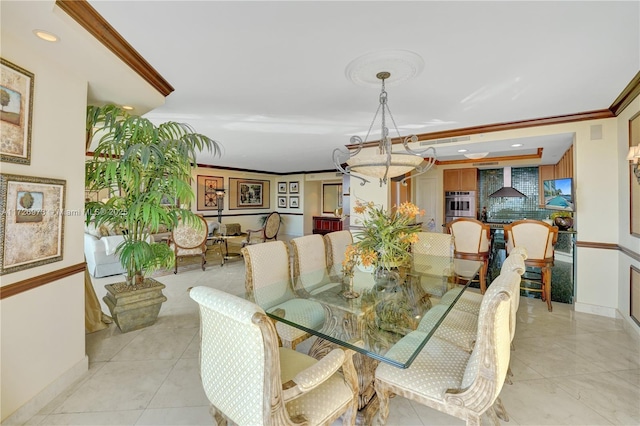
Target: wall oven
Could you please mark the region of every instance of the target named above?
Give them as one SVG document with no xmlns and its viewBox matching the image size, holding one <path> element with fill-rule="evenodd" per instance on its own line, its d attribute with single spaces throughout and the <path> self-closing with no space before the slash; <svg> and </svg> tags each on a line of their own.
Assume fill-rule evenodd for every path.
<svg viewBox="0 0 640 426">
<path fill-rule="evenodd" d="M 476 201 L 476 191 L 453 191 L 451 192 L 445 192 L 445 216 L 447 222 L 459 217 L 467 217 L 476 218 L 477 216 Z"/>
</svg>

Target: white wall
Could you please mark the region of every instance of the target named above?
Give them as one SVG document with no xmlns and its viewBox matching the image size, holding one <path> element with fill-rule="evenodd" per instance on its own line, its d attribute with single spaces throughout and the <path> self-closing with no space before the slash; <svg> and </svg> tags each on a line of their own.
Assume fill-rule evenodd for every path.
<svg viewBox="0 0 640 426">
<path fill-rule="evenodd" d="M 42 392 L 53 384 L 76 378 L 86 370 L 84 315 L 84 276 L 80 273 L 0 300 L 1 354 L 1 401 L 0 409 L 3 420 L 38 395 L 46 399 Z M 2 57 L 35 74 L 35 85 L 32 136 L 32 151 L 31 166 L 2 163 L 2 173 L 62 179 L 66 180 L 65 206 L 67 210 L 82 212 L 84 199 L 84 126 L 88 84 L 62 65 L 45 61 L 32 53 L 17 40 L 3 35 L 2 46 Z M 64 235 L 63 260 L 3 276 L 0 285 L 4 287 L 13 283 L 83 262 L 83 219 L 80 215 L 64 217 Z"/>
</svg>

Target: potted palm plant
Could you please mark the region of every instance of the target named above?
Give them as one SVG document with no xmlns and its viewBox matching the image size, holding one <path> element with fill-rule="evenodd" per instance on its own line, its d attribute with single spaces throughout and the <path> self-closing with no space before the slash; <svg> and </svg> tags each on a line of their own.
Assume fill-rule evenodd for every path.
<svg viewBox="0 0 640 426">
<path fill-rule="evenodd" d="M 86 202 L 85 207 L 85 219 L 87 224 L 94 222 L 96 227 L 104 226 L 121 230 L 123 241 L 118 245 L 116 252 L 126 272 L 126 282 L 108 285 L 105 300 L 116 322 L 122 331 L 137 329 L 139 325 L 124 325 L 125 317 L 117 303 L 134 293 L 133 303 L 139 305 L 143 293 L 150 293 L 151 298 L 166 300 L 161 291 L 164 285 L 144 276 L 159 268 L 171 268 L 176 258 L 168 244 L 153 242 L 151 235 L 164 225 L 170 229 L 177 225 L 179 220 L 199 225 L 196 215 L 182 205 L 189 206 L 194 197 L 191 185 L 192 173 L 198 152 L 205 150 L 220 155 L 220 148 L 217 142 L 204 135 L 196 133 L 189 125 L 173 122 L 156 125 L 146 118 L 131 114 L 116 105 L 88 106 L 86 124 L 88 146 L 95 138 L 97 142 L 93 156 L 85 163 L 85 186 L 90 191 L 108 191 L 109 197 L 103 200 Z M 141 317 L 141 311 L 127 314 L 132 317 Z M 166 204 L 167 199 L 180 200 L 176 203 Z M 147 323 L 155 323 L 155 318 L 145 318 Z M 161 307 L 158 303 L 156 317 Z"/>
</svg>

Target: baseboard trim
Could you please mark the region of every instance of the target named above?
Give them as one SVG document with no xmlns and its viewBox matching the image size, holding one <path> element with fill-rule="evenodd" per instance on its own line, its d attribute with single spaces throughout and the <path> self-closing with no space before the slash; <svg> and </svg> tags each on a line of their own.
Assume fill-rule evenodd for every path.
<svg viewBox="0 0 640 426">
<path fill-rule="evenodd" d="M 574 310 L 577 312 L 592 314 L 612 318 L 619 318 L 619 314 L 616 308 L 613 308 L 601 306 L 575 302 L 574 305 Z"/>
<path fill-rule="evenodd" d="M 56 397 L 61 394 L 75 382 L 80 379 L 88 372 L 89 360 L 86 354 L 82 360 L 73 366 L 21 407 L 1 422 L 2 425 L 23 425 L 37 414 Z"/>
</svg>

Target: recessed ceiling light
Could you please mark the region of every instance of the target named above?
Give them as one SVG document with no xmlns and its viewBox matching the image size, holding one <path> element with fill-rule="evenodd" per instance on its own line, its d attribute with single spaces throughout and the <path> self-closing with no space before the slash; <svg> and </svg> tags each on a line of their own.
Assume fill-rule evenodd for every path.
<svg viewBox="0 0 640 426">
<path fill-rule="evenodd" d="M 517 144 L 512 144 L 511 147 L 520 147 L 524 145 L 521 143 L 515 143 Z"/>
<path fill-rule="evenodd" d="M 123 105 L 122 108 L 123 109 L 129 111 L 133 110 L 134 108 L 131 106 L 127 105 Z"/>
<path fill-rule="evenodd" d="M 466 149 L 460 149 L 456 152 L 463 153 L 469 151 Z"/>
<path fill-rule="evenodd" d="M 59 37 L 54 34 L 44 30 L 36 29 L 32 31 L 37 37 L 43 40 L 50 42 L 55 42 L 59 41 Z"/>
</svg>

